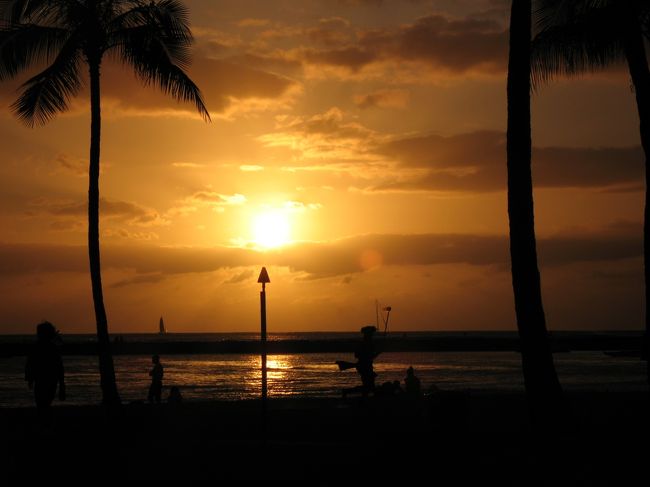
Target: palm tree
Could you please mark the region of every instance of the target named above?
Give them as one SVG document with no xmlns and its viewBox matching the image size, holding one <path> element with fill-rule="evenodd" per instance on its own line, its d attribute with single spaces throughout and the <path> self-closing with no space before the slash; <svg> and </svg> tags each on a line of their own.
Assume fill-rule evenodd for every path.
<svg viewBox="0 0 650 487">
<path fill-rule="evenodd" d="M 533 65 L 533 78 L 536 84 L 544 83 L 558 76 L 573 76 L 586 72 L 598 71 L 616 63 L 626 62 L 634 88 L 640 125 L 641 144 L 645 155 L 645 171 L 646 185 L 643 235 L 644 239 L 645 315 L 645 330 L 642 350 L 644 357 L 648 361 L 650 342 L 650 202 L 648 190 L 650 186 L 650 162 L 648 158 L 650 150 L 650 76 L 643 37 L 648 37 L 650 14 L 650 0 L 539 0 L 540 6 L 538 11 L 540 31 L 535 38 L 532 51 Z M 647 380 L 650 385 L 650 360 L 647 365 Z"/>
<path fill-rule="evenodd" d="M 83 85 L 82 66 L 86 66 L 89 74 L 91 122 L 90 137 L 88 223 L 88 244 L 91 280 L 97 330 L 99 364 L 103 403 L 109 405 L 120 404 L 116 383 L 101 282 L 99 235 L 99 193 L 101 120 L 100 87 L 100 70 L 103 58 L 109 56 L 132 68 L 139 79 L 146 85 L 154 84 L 177 100 L 192 102 L 205 120 L 210 118 L 198 88 L 184 72 L 189 63 L 189 49 L 193 39 L 188 26 L 188 10 L 177 0 L 154 0 L 147 2 L 136 0 L 0 0 L 0 80 L 13 78 L 31 66 L 48 65 L 45 69 L 23 83 L 21 95 L 12 106 L 14 112 L 27 126 L 42 125 L 67 108 L 69 100 L 78 94 Z"/>
<path fill-rule="evenodd" d="M 522 364 L 526 393 L 532 420 L 536 423 L 544 423 L 556 417 L 560 410 L 563 394 L 555 370 L 547 332 L 542 301 L 540 278 L 537 262 L 531 165 L 530 75 L 531 17 L 531 0 L 513 0 L 511 9 L 507 90 L 508 117 L 507 134 L 508 209 L 512 276 L 516 316 L 521 346 Z"/>
</svg>

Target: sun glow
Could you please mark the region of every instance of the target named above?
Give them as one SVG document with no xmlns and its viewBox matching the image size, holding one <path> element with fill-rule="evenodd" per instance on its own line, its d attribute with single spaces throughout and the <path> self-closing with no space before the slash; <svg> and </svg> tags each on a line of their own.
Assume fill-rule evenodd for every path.
<svg viewBox="0 0 650 487">
<path fill-rule="evenodd" d="M 275 248 L 289 243 L 290 239 L 290 225 L 287 213 L 277 210 L 269 210 L 255 216 L 252 223 L 254 243 L 261 247 L 268 248 Z"/>
</svg>

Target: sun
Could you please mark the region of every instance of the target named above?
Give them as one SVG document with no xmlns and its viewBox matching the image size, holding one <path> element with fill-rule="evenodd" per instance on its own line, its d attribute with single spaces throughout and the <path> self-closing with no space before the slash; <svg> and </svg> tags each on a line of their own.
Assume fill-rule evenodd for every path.
<svg viewBox="0 0 650 487">
<path fill-rule="evenodd" d="M 290 225 L 287 213 L 277 210 L 268 210 L 257 215 L 253 219 L 252 226 L 254 243 L 263 248 L 277 248 L 290 242 Z"/>
</svg>

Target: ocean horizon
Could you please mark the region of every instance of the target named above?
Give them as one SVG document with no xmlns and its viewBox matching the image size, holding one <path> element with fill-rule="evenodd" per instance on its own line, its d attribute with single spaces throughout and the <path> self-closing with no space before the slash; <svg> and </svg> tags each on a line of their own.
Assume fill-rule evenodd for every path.
<svg viewBox="0 0 650 487">
<path fill-rule="evenodd" d="M 520 354 L 515 351 L 450 351 L 384 351 L 375 360 L 376 384 L 398 381 L 402 384 L 408 367 L 413 366 L 425 392 L 433 388 L 471 392 L 523 392 Z M 165 369 L 163 399 L 167 397 L 170 387 L 177 386 L 186 401 L 203 401 L 218 400 L 233 401 L 258 398 L 260 394 L 260 355 L 253 353 L 161 353 L 161 361 Z M 339 371 L 335 360 L 355 360 L 351 351 L 323 352 L 314 351 L 310 353 L 270 353 L 268 359 L 269 397 L 340 397 L 342 389 L 360 384 L 355 370 Z M 566 391 L 641 391 L 646 389 L 645 363 L 633 355 L 612 356 L 599 349 L 555 352 L 555 363 L 561 383 Z M 91 354 L 82 355 L 64 354 L 63 359 L 66 375 L 67 401 L 62 403 L 56 399 L 55 404 L 85 405 L 101 403 L 97 357 Z M 145 402 L 150 381 L 151 355 L 132 353 L 114 355 L 117 383 L 123 402 Z M 16 354 L 12 356 L 0 356 L 0 407 L 29 407 L 33 405 L 33 397 L 24 380 L 25 355 Z M 113 334 L 111 338 L 122 337 L 126 343 L 141 343 L 152 347 L 174 344 L 204 342 L 209 343 L 254 342 L 259 340 L 259 333 L 246 332 L 242 333 L 221 333 Z M 297 340 L 340 343 L 359 341 L 359 333 L 345 332 L 286 332 L 269 334 L 270 342 L 291 342 Z M 406 332 L 406 340 L 463 339 L 479 340 L 483 337 L 509 340 L 517 338 L 516 332 Z M 636 340 L 642 332 L 599 332 L 568 332 L 567 336 L 621 337 Z M 0 344 L 10 347 L 31 344 L 35 338 L 30 335 L 0 335 Z M 63 335 L 63 343 L 93 343 L 96 339 L 93 334 Z M 381 334 L 376 340 L 379 346 L 382 340 Z"/>
</svg>

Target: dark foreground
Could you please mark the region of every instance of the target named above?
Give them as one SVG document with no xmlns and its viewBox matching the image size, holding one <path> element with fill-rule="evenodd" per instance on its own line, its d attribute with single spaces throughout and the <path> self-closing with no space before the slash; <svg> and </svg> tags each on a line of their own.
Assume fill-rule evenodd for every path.
<svg viewBox="0 0 650 487">
<path fill-rule="evenodd" d="M 538 432 L 528 425 L 525 401 L 521 395 L 504 393 L 478 394 L 449 393 L 417 404 L 400 398 L 372 398 L 363 403 L 358 399 L 270 399 L 266 440 L 262 440 L 260 402 L 183 403 L 180 407 L 129 404 L 114 414 L 100 407 L 55 407 L 51 427 L 38 427 L 34 409 L 0 409 L 2 474 L 10 481 L 4 485 L 28 485 L 30 478 L 46 478 L 53 482 L 98 484 L 102 481 L 126 486 L 138 483 L 172 485 L 298 485 L 477 485 L 619 486 L 645 484 L 648 475 L 647 464 L 650 453 L 648 439 L 650 406 L 647 393 L 584 393 L 568 395 L 575 419 L 569 426 L 547 427 Z"/>
</svg>

